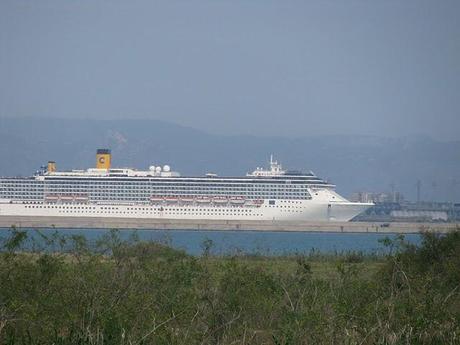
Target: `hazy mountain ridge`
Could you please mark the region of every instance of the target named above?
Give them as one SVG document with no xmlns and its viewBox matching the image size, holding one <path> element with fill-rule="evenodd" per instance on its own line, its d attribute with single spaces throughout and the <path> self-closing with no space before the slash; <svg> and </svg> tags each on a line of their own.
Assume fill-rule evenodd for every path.
<svg viewBox="0 0 460 345">
<path fill-rule="evenodd" d="M 259 166 L 265 166 L 271 152 L 286 168 L 310 170 L 338 185 L 338 191 L 347 195 L 356 191 L 389 191 L 391 183 L 409 199 L 415 199 L 415 184 L 419 178 L 422 182 L 422 197 L 426 199 L 451 200 L 459 198 L 460 182 L 460 141 L 440 142 L 425 136 L 401 138 L 387 138 L 368 136 L 349 136 L 345 135 L 296 138 L 242 136 L 219 136 L 206 133 L 196 129 L 154 120 L 84 120 L 16 118 L 0 118 L 0 175 L 29 175 L 48 160 L 56 160 L 59 169 L 86 168 L 94 165 L 96 148 L 107 147 L 113 150 L 113 165 L 145 168 L 150 165 L 169 164 L 184 175 L 201 175 L 207 172 L 213 172 L 223 175 L 241 175 Z"/>
</svg>

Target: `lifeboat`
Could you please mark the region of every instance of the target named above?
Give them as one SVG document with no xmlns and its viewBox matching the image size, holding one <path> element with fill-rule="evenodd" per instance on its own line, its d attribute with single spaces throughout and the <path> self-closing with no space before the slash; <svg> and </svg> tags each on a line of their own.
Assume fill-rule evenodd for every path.
<svg viewBox="0 0 460 345">
<path fill-rule="evenodd" d="M 196 198 L 196 202 L 199 203 L 210 203 L 211 199 L 208 197 L 199 197 L 201 198 Z"/>
<path fill-rule="evenodd" d="M 45 201 L 48 202 L 57 202 L 59 200 L 59 196 L 55 195 L 49 195 L 45 196 Z"/>
<path fill-rule="evenodd" d="M 151 196 L 150 198 L 151 202 L 161 202 L 165 199 L 163 197 L 159 196 Z"/>
<path fill-rule="evenodd" d="M 231 204 L 237 205 L 241 205 L 245 203 L 247 201 L 243 198 L 231 198 L 230 201 Z"/>
<path fill-rule="evenodd" d="M 194 200 L 194 198 L 192 197 L 181 197 L 180 200 L 181 202 L 190 203 L 188 202 L 193 202 Z"/>
<path fill-rule="evenodd" d="M 225 197 L 215 197 L 212 199 L 213 203 L 218 204 L 226 204 L 228 201 L 229 200 Z"/>
<path fill-rule="evenodd" d="M 75 198 L 71 195 L 63 195 L 62 197 L 61 195 L 61 200 L 65 202 L 66 201 L 73 201 L 74 199 Z"/>
<path fill-rule="evenodd" d="M 75 195 L 75 201 L 79 203 L 84 203 L 88 202 L 89 199 L 88 196 L 81 195 L 77 195 L 76 197 Z"/>
<path fill-rule="evenodd" d="M 165 197 L 164 200 L 169 203 L 174 203 L 178 202 L 178 198 L 177 197 L 167 196 L 169 197 Z"/>
<path fill-rule="evenodd" d="M 246 205 L 248 206 L 255 207 L 259 207 L 263 204 L 263 200 L 251 200 L 247 201 Z"/>
</svg>

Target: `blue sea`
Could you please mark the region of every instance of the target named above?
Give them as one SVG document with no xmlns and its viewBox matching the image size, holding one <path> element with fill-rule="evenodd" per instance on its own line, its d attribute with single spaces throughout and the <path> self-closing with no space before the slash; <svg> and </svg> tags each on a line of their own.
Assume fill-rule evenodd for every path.
<svg viewBox="0 0 460 345">
<path fill-rule="evenodd" d="M 266 255 L 273 256 L 299 254 L 309 254 L 313 252 L 318 252 L 326 254 L 344 253 L 352 251 L 379 255 L 387 253 L 390 249 L 380 242 L 386 238 L 395 239 L 397 235 L 391 234 L 369 233 L 317 233 L 240 231 L 209 231 L 187 230 L 118 230 L 119 237 L 127 240 L 134 235 L 140 240 L 158 242 L 175 248 L 184 250 L 191 255 L 199 255 L 203 253 L 205 241 L 212 244 L 211 253 L 217 255 L 234 255 L 238 254 L 257 255 Z M 110 231 L 102 229 L 48 229 L 40 231 L 48 236 L 57 231 L 59 234 L 72 235 L 84 235 L 91 243 Z M 403 236 L 406 242 L 419 244 L 421 240 L 420 234 L 408 234 Z M 7 237 L 10 229 L 0 228 L 0 239 Z M 31 229 L 26 229 L 31 236 L 36 237 L 35 231 Z"/>
</svg>

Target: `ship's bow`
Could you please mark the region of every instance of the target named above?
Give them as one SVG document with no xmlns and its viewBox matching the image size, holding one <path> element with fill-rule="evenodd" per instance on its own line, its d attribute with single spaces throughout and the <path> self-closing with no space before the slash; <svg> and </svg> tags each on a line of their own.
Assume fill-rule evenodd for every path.
<svg viewBox="0 0 460 345">
<path fill-rule="evenodd" d="M 363 203 L 347 202 L 345 203 L 337 203 L 331 204 L 330 209 L 328 216 L 330 221 L 349 221 L 358 215 L 364 212 L 375 204 L 371 203 Z"/>
</svg>

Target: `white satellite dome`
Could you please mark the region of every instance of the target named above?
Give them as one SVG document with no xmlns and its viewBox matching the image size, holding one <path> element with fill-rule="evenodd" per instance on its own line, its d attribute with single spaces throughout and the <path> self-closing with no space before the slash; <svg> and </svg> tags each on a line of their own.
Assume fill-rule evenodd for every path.
<svg viewBox="0 0 460 345">
<path fill-rule="evenodd" d="M 155 169 L 156 172 L 159 173 L 160 173 L 162 169 L 161 166 L 157 166 Z"/>
<path fill-rule="evenodd" d="M 155 171 L 155 168 L 157 168 L 153 165 L 152 164 L 149 168 L 150 171 Z"/>
<path fill-rule="evenodd" d="M 168 165 L 164 165 L 163 170 L 163 171 L 168 172 L 170 171 L 170 166 Z"/>
</svg>

